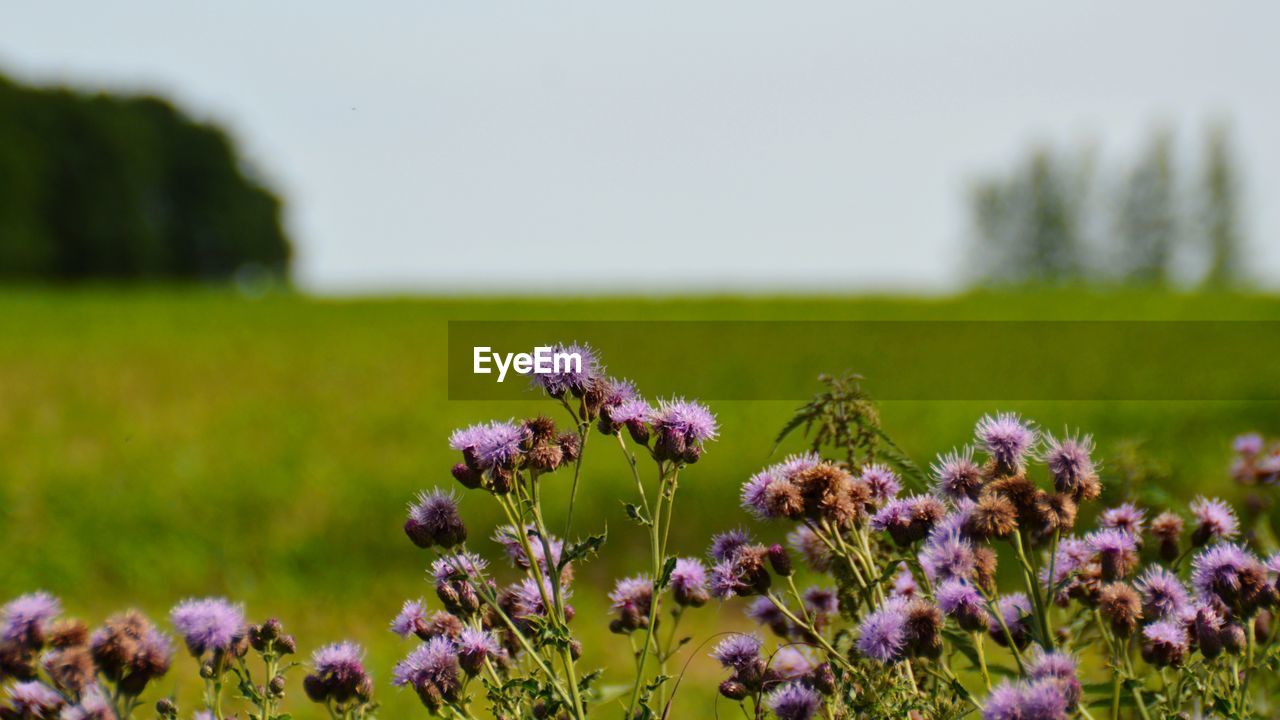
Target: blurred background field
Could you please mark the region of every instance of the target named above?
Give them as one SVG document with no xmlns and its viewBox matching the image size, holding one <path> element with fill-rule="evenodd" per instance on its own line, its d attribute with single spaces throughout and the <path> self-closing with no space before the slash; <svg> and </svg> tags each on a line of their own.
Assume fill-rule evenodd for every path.
<svg viewBox="0 0 1280 720">
<path fill-rule="evenodd" d="M 253 300 L 225 290 L 82 288 L 58 292 L 29 288 L 0 292 L 0 556 L 0 587 L 6 596 L 41 587 L 62 596 L 73 612 L 93 620 L 133 604 L 160 618 L 174 602 L 187 596 L 222 594 L 245 601 L 252 617 L 278 616 L 297 631 L 303 651 L 345 636 L 365 643 L 380 681 L 407 647 L 386 630 L 403 599 L 422 596 L 435 603 L 424 573 L 429 558 L 410 544 L 400 530 L 404 506 L 417 490 L 452 484 L 447 436 L 454 427 L 486 419 L 556 412 L 557 407 L 530 394 L 528 403 L 449 402 L 444 367 L 447 320 L 476 319 L 1203 319 L 1280 320 L 1280 299 L 1256 296 L 1067 291 L 984 293 L 932 300 L 711 298 L 655 300 L 443 299 L 318 300 L 280 292 Z M 884 428 L 920 463 L 969 439 L 975 419 L 994 410 L 1022 411 L 1049 429 L 1078 428 L 1096 435 L 1107 481 L 1136 473 L 1148 475 L 1147 498 L 1186 500 L 1198 492 L 1235 493 L 1227 474 L 1232 436 L 1245 431 L 1280 432 L 1280 406 L 1258 402 L 888 402 L 881 405 Z M 702 554 L 711 533 L 750 522 L 736 502 L 739 483 L 771 459 L 772 440 L 798 402 L 718 402 L 723 437 L 685 477 L 672 543 L 684 555 Z M 601 623 L 611 579 L 645 568 L 643 534 L 624 519 L 621 502 L 630 499 L 628 474 L 615 447 L 590 446 L 581 494 L 580 531 L 609 526 L 604 557 L 581 569 L 575 597 L 589 665 L 609 665 L 615 679 L 629 663 L 625 647 Z M 683 685 L 676 717 L 711 716 L 713 663 L 700 652 L 689 670 L 699 681 Z M 474 547 L 497 559 L 487 535 L 497 519 L 483 496 L 461 496 Z M 725 629 L 746 627 L 737 606 L 703 608 L 689 627 L 697 642 Z M 417 700 L 379 687 L 389 719 L 413 716 Z M 165 682 L 191 683 L 195 670 L 185 658 Z M 644 358 L 607 358 L 612 369 L 624 375 Z M 693 348 L 688 372 L 712 373 Z M 555 514 L 563 512 L 563 493 L 547 492 Z M 779 538 L 784 528 L 758 528 L 764 536 Z M 294 717 L 317 717 L 299 703 Z M 193 699 L 197 688 L 186 683 L 180 695 Z M 740 379 L 726 375 L 714 378 L 729 387 Z M 803 447 L 794 437 L 779 452 Z"/>
</svg>

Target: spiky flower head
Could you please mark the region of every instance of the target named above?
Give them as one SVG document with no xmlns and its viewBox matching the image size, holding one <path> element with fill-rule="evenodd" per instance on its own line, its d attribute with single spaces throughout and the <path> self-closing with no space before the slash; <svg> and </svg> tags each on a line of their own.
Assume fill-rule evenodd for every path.
<svg viewBox="0 0 1280 720">
<path fill-rule="evenodd" d="M 706 442 L 715 439 L 718 434 L 718 424 L 714 415 L 705 405 L 679 398 L 661 401 L 649 420 L 657 437 L 652 451 L 659 460 L 674 461 L 689 464 L 697 461 Z"/>
<path fill-rule="evenodd" d="M 860 475 L 860 480 L 870 489 L 872 501 L 879 504 L 895 498 L 901 489 L 901 484 L 897 475 L 892 469 L 885 465 L 875 463 L 864 466 Z"/>
<path fill-rule="evenodd" d="M 1219 499 L 1210 499 L 1200 495 L 1190 505 L 1190 510 L 1198 523 L 1192 535 L 1192 543 L 1197 546 L 1213 541 L 1234 539 L 1238 533 L 1239 523 L 1230 505 Z"/>
<path fill-rule="evenodd" d="M 1038 436 L 1032 426 L 1015 413 L 1000 413 L 995 415 L 986 415 L 978 423 L 975 429 L 975 436 L 978 442 L 996 462 L 1001 468 L 1007 471 L 1019 469 L 1028 455 L 1034 448 Z"/>
<path fill-rule="evenodd" d="M 1109 580 L 1119 579 L 1127 576 L 1137 563 L 1137 537 L 1122 528 L 1111 527 L 1093 532 L 1086 538 L 1091 550 L 1098 558 L 1104 579 Z"/>
<path fill-rule="evenodd" d="M 1146 513 L 1131 502 L 1126 502 L 1116 507 L 1107 509 L 1100 514 L 1098 523 L 1101 528 L 1122 530 L 1132 536 L 1136 543 L 1140 544 Z"/>
<path fill-rule="evenodd" d="M 734 529 L 713 535 L 708 552 L 709 557 L 713 560 L 719 562 L 731 560 L 738 549 L 751 543 L 751 535 L 743 529 Z"/>
<path fill-rule="evenodd" d="M 963 499 L 976 500 L 984 482 L 981 469 L 973 459 L 971 448 L 967 447 L 961 450 L 955 450 L 945 455 L 939 456 L 931 469 L 936 488 L 939 493 L 954 500 Z"/>
<path fill-rule="evenodd" d="M 16 683 L 7 689 L 8 709 L 3 713 L 6 718 L 11 717 L 21 720 L 42 720 L 47 718 L 51 720 L 56 717 L 58 712 L 65 704 L 63 697 L 56 692 L 40 682 L 31 681 Z"/>
<path fill-rule="evenodd" d="M 466 627 L 461 632 L 455 643 L 460 665 L 467 674 L 473 676 L 479 673 L 483 668 L 486 660 L 497 659 L 502 656 L 502 650 L 500 645 L 490 632 L 478 628 Z"/>
<path fill-rule="evenodd" d="M 1182 619 L 1191 609 L 1191 598 L 1184 585 L 1177 575 L 1158 565 L 1153 565 L 1138 579 L 1135 585 L 1142 598 L 1144 616 L 1151 620 L 1174 619 Z"/>
<path fill-rule="evenodd" d="M 1251 458 L 1261 453 L 1264 448 L 1264 441 L 1260 434 L 1254 433 L 1247 433 L 1236 437 L 1233 441 L 1233 449 L 1235 453 L 1242 456 Z"/>
<path fill-rule="evenodd" d="M 317 675 L 330 687 L 331 693 L 348 696 L 355 694 L 357 687 L 366 675 L 363 663 L 364 652 L 360 645 L 350 642 L 340 642 L 326 645 L 314 651 L 311 658 L 313 674 Z"/>
<path fill-rule="evenodd" d="M 453 580 L 459 580 L 466 579 L 475 580 L 480 578 L 487 567 L 487 561 L 475 554 L 468 552 L 458 552 L 450 555 L 443 556 L 432 562 L 431 569 L 433 579 L 438 583 Z"/>
<path fill-rule="evenodd" d="M 756 634 L 733 634 L 721 641 L 714 649 L 711 654 L 723 667 L 738 670 L 749 667 L 760 660 L 760 652 L 764 641 Z"/>
<path fill-rule="evenodd" d="M 459 657 L 453 642 L 447 638 L 436 637 L 420 645 L 393 668 L 393 685 L 400 687 L 410 687 L 414 689 L 425 706 L 432 712 L 438 711 L 443 704 L 455 700 L 461 685 L 459 677 Z"/>
<path fill-rule="evenodd" d="M 415 501 L 409 505 L 408 516 L 404 525 L 404 532 L 416 546 L 424 549 L 436 546 L 443 548 L 450 548 L 463 542 L 467 535 L 465 526 L 461 519 L 455 494 L 438 489 L 419 493 Z"/>
<path fill-rule="evenodd" d="M 859 626 L 856 647 L 861 654 L 869 658 L 885 664 L 892 664 L 904 659 L 907 648 L 907 599 L 890 598 L 876 609 L 865 616 Z"/>
<path fill-rule="evenodd" d="M 798 682 L 791 682 L 771 692 L 766 699 L 766 705 L 776 716 L 780 720 L 809 720 L 815 716 L 822 704 L 822 699 L 820 694 L 806 685 Z"/>
<path fill-rule="evenodd" d="M 647 575 L 638 575 L 633 577 L 618 580 L 609 595 L 612 606 L 619 616 L 609 625 L 612 631 L 622 633 L 628 633 L 648 625 L 653 596 L 653 580 Z"/>
<path fill-rule="evenodd" d="M 45 632 L 48 624 L 62 612 L 60 601 L 48 593 L 39 591 L 14 598 L 0 610 L 0 640 L 36 648 L 44 644 Z"/>
<path fill-rule="evenodd" d="M 563 397 L 567 392 L 579 397 L 605 379 L 605 369 L 594 349 L 589 344 L 575 343 L 559 343 L 551 347 L 552 359 L 559 357 L 569 361 L 551 365 L 551 372 L 532 374 L 534 384 L 540 387 L 551 397 Z"/>
<path fill-rule="evenodd" d="M 793 680 L 806 677 L 816 664 L 806 648 L 789 645 L 785 645 L 778 648 L 767 661 L 767 668 L 772 671 L 782 680 Z"/>
<path fill-rule="evenodd" d="M 971 580 L 976 567 L 976 558 L 972 544 L 957 534 L 952 534 L 940 537 L 935 532 L 925 544 L 919 555 L 919 562 L 929 580 L 935 584 L 948 579 Z"/>
<path fill-rule="evenodd" d="M 1191 577 L 1192 585 L 1198 595 L 1205 600 L 1215 599 L 1235 611 L 1251 611 L 1270 591 L 1266 578 L 1266 568 L 1252 553 L 1233 543 L 1218 543 L 1200 552 L 1193 560 Z"/>
<path fill-rule="evenodd" d="M 837 593 L 834 588 L 811 586 L 804 591 L 802 596 L 805 607 L 813 614 L 822 615 L 835 615 L 839 610 L 839 602 Z"/>
<path fill-rule="evenodd" d="M 936 599 L 941 610 L 946 616 L 955 619 L 963 629 L 973 631 L 987 628 L 987 612 L 984 600 L 979 592 L 969 583 L 954 579 L 942 581 L 936 592 Z"/>
<path fill-rule="evenodd" d="M 990 693 L 983 707 L 982 716 L 983 720 L 1066 720 L 1068 710 L 1068 701 L 1059 682 L 1054 679 L 1023 681 L 1004 680 Z"/>
<path fill-rule="evenodd" d="M 525 437 L 525 430 L 519 425 L 513 422 L 493 421 L 487 424 L 478 424 L 457 430 L 451 435 L 449 443 L 453 449 L 462 452 L 468 465 L 482 471 L 510 467 L 520 455 L 520 446 Z"/>
<path fill-rule="evenodd" d="M 1059 438 L 1046 434 L 1046 444 L 1043 455 L 1045 463 L 1052 477 L 1057 491 L 1075 496 L 1079 495 L 1087 483 L 1097 482 L 1097 473 L 1091 456 L 1094 449 L 1093 439 L 1089 436 L 1066 436 Z"/>
<path fill-rule="evenodd" d="M 1142 631 L 1143 640 L 1142 655 L 1146 661 L 1158 667 L 1180 665 L 1188 653 L 1190 640 L 1186 625 L 1182 621 L 1165 619 L 1146 625 Z"/>
<path fill-rule="evenodd" d="M 1031 653 L 1027 663 L 1027 672 L 1029 680 L 1051 682 L 1057 686 L 1066 702 L 1069 710 L 1076 707 L 1083 695 L 1083 688 L 1077 676 L 1078 663 L 1073 656 L 1060 652 L 1047 652 L 1038 647 Z"/>
<path fill-rule="evenodd" d="M 193 656 L 198 657 L 209 651 L 227 651 L 246 633 L 246 627 L 243 605 L 234 604 L 223 598 L 188 599 L 175 606 L 170 613 L 171 621 Z"/>
<path fill-rule="evenodd" d="M 904 562 L 900 562 L 898 566 L 898 571 L 894 577 L 892 589 L 892 595 L 896 597 L 909 598 L 918 596 L 920 591 L 919 586 L 909 566 Z"/>
<path fill-rule="evenodd" d="M 671 573 L 670 584 L 674 598 L 679 605 L 697 607 L 703 605 L 709 598 L 709 593 L 706 567 L 701 561 L 695 558 L 678 558 Z"/>
<path fill-rule="evenodd" d="M 821 462 L 821 458 L 812 452 L 787 456 L 781 463 L 769 466 L 752 476 L 742 487 L 741 496 L 742 507 L 761 519 L 774 519 L 781 516 L 777 509 L 777 501 L 770 501 L 770 497 L 782 493 L 784 488 L 793 487 L 792 478 L 801 472 L 817 466 Z"/>
<path fill-rule="evenodd" d="M 390 626 L 393 633 L 401 637 L 406 638 L 419 632 L 426 626 L 427 618 L 425 604 L 422 600 L 405 600 L 401 610 L 392 621 Z"/>
<path fill-rule="evenodd" d="M 1031 634 L 1032 605 L 1024 593 L 1011 593 L 1000 597 L 997 603 L 998 618 L 990 615 L 988 623 L 988 633 L 996 643 L 1007 647 L 1010 639 L 1019 649 L 1029 642 Z M 1003 627 L 999 621 L 1003 619 Z"/>
</svg>

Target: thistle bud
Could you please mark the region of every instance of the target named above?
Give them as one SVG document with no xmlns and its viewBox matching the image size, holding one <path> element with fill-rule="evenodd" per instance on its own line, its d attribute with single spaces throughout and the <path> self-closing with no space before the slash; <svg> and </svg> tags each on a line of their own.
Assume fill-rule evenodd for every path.
<svg viewBox="0 0 1280 720">
<path fill-rule="evenodd" d="M 719 691 L 722 696 L 735 701 L 740 701 L 747 697 L 748 693 L 748 688 L 742 683 L 737 680 L 730 678 L 722 682 L 719 686 Z"/>
<path fill-rule="evenodd" d="M 165 720 L 172 720 L 176 718 L 178 714 L 178 709 L 175 703 L 170 698 L 163 698 L 156 702 L 155 707 L 157 714 Z"/>
<path fill-rule="evenodd" d="M 283 697 L 286 687 L 286 679 L 280 675 L 276 675 L 270 682 L 268 688 L 273 697 Z"/>
<path fill-rule="evenodd" d="M 826 696 L 830 696 L 834 693 L 836 685 L 836 680 L 832 669 L 830 663 L 822 663 L 813 668 L 809 673 L 807 678 L 810 685 L 819 692 Z"/>
<path fill-rule="evenodd" d="M 791 559 L 786 549 L 781 544 L 774 544 L 768 548 L 768 556 L 770 564 L 774 572 L 780 576 L 785 577 L 791 576 L 793 572 L 793 567 Z"/>
<path fill-rule="evenodd" d="M 480 487 L 483 481 L 483 474 L 463 463 L 458 463 L 453 466 L 451 470 L 452 475 L 460 484 L 469 489 L 474 489 Z"/>
</svg>

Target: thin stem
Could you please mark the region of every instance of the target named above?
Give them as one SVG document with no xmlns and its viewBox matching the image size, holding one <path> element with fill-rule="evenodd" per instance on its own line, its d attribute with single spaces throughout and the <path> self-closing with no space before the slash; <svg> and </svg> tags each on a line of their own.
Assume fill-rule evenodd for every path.
<svg viewBox="0 0 1280 720">
<path fill-rule="evenodd" d="M 983 633 L 975 631 L 973 634 L 979 666 L 984 683 L 988 692 L 992 689 L 992 685 L 987 665 L 985 654 Z"/>
<path fill-rule="evenodd" d="M 855 669 L 812 625 L 799 618 L 775 595 L 771 591 L 764 594 L 781 613 L 794 623 L 806 630 L 827 653 L 830 658 L 851 672 Z"/>
</svg>

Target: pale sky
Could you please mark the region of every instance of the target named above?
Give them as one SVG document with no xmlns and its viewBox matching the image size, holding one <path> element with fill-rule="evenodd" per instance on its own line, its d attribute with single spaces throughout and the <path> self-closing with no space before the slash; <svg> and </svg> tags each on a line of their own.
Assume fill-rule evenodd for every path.
<svg viewBox="0 0 1280 720">
<path fill-rule="evenodd" d="M 1024 2 L 666 2 L 340 2 L 267 0 L 8 2 L 0 12 L 0 70 L 24 80 L 165 94 L 195 116 L 227 125 L 257 167 L 285 197 L 302 287 L 319 292 L 797 290 L 801 291 L 948 290 L 962 283 L 967 225 L 964 190 L 975 174 L 1006 169 L 1035 142 L 1095 144 L 1103 161 L 1128 158 L 1158 123 L 1170 125 L 1192 153 L 1206 123 L 1230 116 L 1248 183 L 1248 227 L 1259 277 L 1280 280 L 1280 42 L 1280 4 L 1183 1 L 1035 3 Z"/>
</svg>

